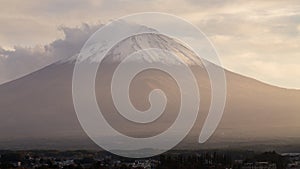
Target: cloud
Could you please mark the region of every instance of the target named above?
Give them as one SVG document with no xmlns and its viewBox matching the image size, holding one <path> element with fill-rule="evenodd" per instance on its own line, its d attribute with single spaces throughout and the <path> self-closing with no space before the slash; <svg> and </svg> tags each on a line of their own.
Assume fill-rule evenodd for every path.
<svg viewBox="0 0 300 169">
<path fill-rule="evenodd" d="M 219 10 L 214 13 L 209 13 L 205 16 L 198 17 L 197 26 L 205 32 L 212 41 L 219 52 L 224 67 L 230 70 L 265 82 L 270 84 L 288 88 L 300 88 L 300 78 L 295 78 L 300 76 L 298 68 L 300 63 L 300 59 L 299 55 L 300 49 L 300 33 L 298 29 L 300 21 L 300 6 L 289 4 L 284 5 L 279 2 L 265 4 L 257 3 L 254 9 L 251 3 L 247 8 L 241 4 L 240 9 L 234 12 L 230 10 L 230 6 L 223 6 L 222 10 Z"/>
<path fill-rule="evenodd" d="M 39 45 L 32 47 L 26 47 L 16 46 L 11 50 L 7 50 L 0 47 L 0 83 L 4 83 L 25 75 L 41 68 L 59 60 L 70 57 L 78 53 L 85 42 L 101 25 L 90 25 L 84 24 L 80 27 L 70 28 L 66 27 L 62 27 L 58 28 L 64 33 L 64 38 L 56 40 L 51 43 L 43 46 Z"/>
<path fill-rule="evenodd" d="M 138 12 L 145 12 L 149 11 L 170 13 L 186 19 L 201 29 L 213 42 L 219 52 L 225 67 L 231 70 L 269 83 L 286 87 L 300 88 L 300 78 L 295 79 L 295 72 L 299 72 L 294 65 L 300 64 L 299 52 L 300 48 L 300 5 L 298 0 L 292 0 L 282 1 L 278 0 L 270 1 L 214 0 L 210 1 L 202 0 L 155 0 L 151 1 L 143 0 L 67 0 L 62 2 L 58 0 L 46 0 L 42 2 L 35 0 L 29 0 L 25 2 L 16 0 L 3 1 L 0 7 L 0 46 L 5 49 L 8 49 L 15 45 L 20 46 L 26 46 L 27 55 L 31 54 L 37 57 L 38 62 L 34 64 L 28 61 L 35 69 L 59 58 L 55 57 L 73 54 L 73 50 L 67 50 L 67 48 L 75 49 L 82 43 L 80 39 L 84 39 L 85 34 L 76 32 L 84 30 L 72 28 L 69 32 L 68 27 L 73 27 L 84 22 L 90 25 L 97 23 L 100 19 L 104 22 L 126 15 Z M 18 73 L 11 68 L 7 68 L 3 63 L 3 58 L 8 61 L 7 56 L 0 56 L 0 82 L 7 78 L 16 77 Z M 38 60 L 41 51 L 48 56 L 42 57 L 45 61 Z M 278 76 L 276 69 L 281 72 L 286 72 L 284 78 Z M 54 40 L 62 36 L 61 32 L 67 36 L 66 39 Z M 13 71 L 14 76 L 7 73 L 2 73 L 5 66 L 5 71 Z M 61 25 L 67 25 L 67 27 L 62 27 L 60 32 L 55 29 Z M 40 44 L 46 44 L 53 41 L 53 43 L 45 46 Z M 41 47 L 29 47 L 37 44 Z M 267 66 L 273 71 L 266 71 Z M 70 37 L 70 41 L 66 40 Z M 3 54 L 8 52 L 0 52 Z"/>
</svg>

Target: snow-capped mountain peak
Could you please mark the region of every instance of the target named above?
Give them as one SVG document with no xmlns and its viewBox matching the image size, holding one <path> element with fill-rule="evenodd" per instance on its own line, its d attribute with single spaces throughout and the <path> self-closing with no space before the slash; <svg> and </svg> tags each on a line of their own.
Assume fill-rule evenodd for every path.
<svg viewBox="0 0 300 169">
<path fill-rule="evenodd" d="M 134 53 L 151 49 L 163 50 L 168 55 L 163 55 L 153 52 L 145 52 L 136 59 L 136 61 L 159 62 L 163 62 L 167 64 L 181 64 L 178 60 L 178 58 L 183 62 L 187 64 L 193 64 L 202 65 L 200 58 L 191 50 L 178 41 L 172 38 L 165 35 L 161 34 L 157 31 L 151 28 L 145 26 L 127 23 L 120 21 L 118 21 L 120 31 L 127 33 L 134 36 L 129 36 L 123 39 L 120 39 L 118 43 L 111 45 L 109 40 L 112 37 L 100 37 L 102 38 L 93 37 L 86 43 L 79 56 L 77 55 L 72 57 L 64 61 L 73 61 L 76 59 L 82 61 L 98 62 L 103 59 L 101 59 L 100 55 L 105 55 L 105 60 L 111 62 L 119 62 Z M 97 39 L 103 39 L 96 42 Z M 97 32 L 96 34 L 93 36 L 97 36 Z M 111 32 L 110 35 L 114 35 Z M 173 57 L 175 55 L 177 59 Z M 126 28 L 125 30 L 121 28 Z"/>
</svg>

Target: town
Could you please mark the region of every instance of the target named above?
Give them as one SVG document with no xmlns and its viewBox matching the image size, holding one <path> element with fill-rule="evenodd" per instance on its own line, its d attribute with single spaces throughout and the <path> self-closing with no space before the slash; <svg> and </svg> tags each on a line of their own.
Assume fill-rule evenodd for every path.
<svg viewBox="0 0 300 169">
<path fill-rule="evenodd" d="M 21 169 L 197 169 L 201 168 L 214 169 L 300 169 L 300 154 L 296 153 L 288 153 L 280 154 L 273 151 L 271 152 L 236 151 L 214 151 L 210 150 L 204 151 L 205 150 L 193 151 L 173 150 L 155 157 L 143 159 L 131 159 L 117 156 L 104 151 L 85 151 L 81 150 L 73 151 L 38 150 L 24 151 L 10 151 L 4 150 L 0 152 L 0 169 L 8 169 L 12 168 Z"/>
</svg>

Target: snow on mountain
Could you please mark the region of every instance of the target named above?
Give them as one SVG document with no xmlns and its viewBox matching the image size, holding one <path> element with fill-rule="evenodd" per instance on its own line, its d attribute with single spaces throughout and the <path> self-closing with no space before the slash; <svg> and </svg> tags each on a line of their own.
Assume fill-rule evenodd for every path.
<svg viewBox="0 0 300 169">
<path fill-rule="evenodd" d="M 145 26 L 127 23 L 119 21 L 118 25 L 121 29 L 126 27 L 127 29 L 129 24 L 130 25 L 128 30 L 121 30 L 124 34 L 133 35 L 120 40 L 117 44 L 113 44 L 113 48 L 109 49 L 111 45 L 109 40 L 112 37 L 104 37 L 100 38 L 105 40 L 94 41 L 97 37 L 92 37 L 92 40 L 87 42 L 81 51 L 80 56 L 76 55 L 61 62 L 72 62 L 77 59 L 81 61 L 87 60 L 91 62 L 99 62 L 99 55 L 105 54 L 105 60 L 113 62 L 121 61 L 125 58 L 136 52 L 144 51 L 138 60 L 142 61 L 151 62 L 161 62 L 162 60 L 168 64 L 182 64 L 178 60 L 178 58 L 183 62 L 190 65 L 202 65 L 201 59 L 190 49 L 185 46 L 177 40 L 162 34 L 155 30 L 151 28 Z M 165 57 L 153 51 L 149 51 L 152 49 L 156 49 L 164 51 Z M 108 35 L 113 35 L 113 32 Z M 173 57 L 176 55 L 177 59 Z M 97 36 L 97 34 L 93 35 Z"/>
<path fill-rule="evenodd" d="M 154 52 L 147 51 L 147 49 L 158 49 L 169 52 L 180 58 L 180 60 L 187 64 L 194 65 L 202 65 L 200 58 L 191 50 L 186 47 L 174 39 L 161 34 L 151 33 L 142 34 L 130 37 L 122 41 L 109 51 L 107 55 L 107 59 L 113 61 L 118 61 L 122 60 L 129 55 L 135 52 L 145 50 L 145 54 L 139 59 L 149 62 L 160 62 L 163 60 L 170 64 L 180 64 L 177 59 L 175 59 L 173 55 L 161 56 Z M 161 59 L 164 57 L 169 57 L 166 59 Z"/>
</svg>

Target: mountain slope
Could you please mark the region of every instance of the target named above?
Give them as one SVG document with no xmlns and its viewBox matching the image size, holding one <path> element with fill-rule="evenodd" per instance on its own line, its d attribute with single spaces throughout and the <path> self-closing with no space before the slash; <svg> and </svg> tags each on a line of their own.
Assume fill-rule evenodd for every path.
<svg viewBox="0 0 300 169">
<path fill-rule="evenodd" d="M 65 145 L 66 140 L 74 141 L 82 139 L 87 143 L 76 142 L 77 145 L 93 145 L 81 128 L 75 113 L 72 100 L 72 73 L 74 66 L 74 60 L 67 60 L 58 62 L 26 76 L 0 86 L 0 140 L 2 148 L 7 148 L 7 141 L 15 141 L 10 146 L 15 147 L 24 140 L 36 141 L 40 139 L 57 140 L 54 145 L 50 145 L 46 148 L 55 147 L 59 144 Z M 291 144 L 290 139 L 298 140 L 300 135 L 300 91 L 280 88 L 265 84 L 250 78 L 226 71 L 227 85 L 227 98 L 225 110 L 222 120 L 217 130 L 208 143 L 237 143 L 243 141 L 256 142 L 264 139 L 266 143 L 276 140 L 281 144 Z M 161 88 L 166 94 L 168 102 L 164 115 L 157 121 L 148 125 L 128 124 L 123 118 L 119 116 L 112 102 L 110 94 L 110 87 L 111 75 L 125 53 L 117 55 L 122 48 L 122 44 L 133 47 L 130 52 L 138 50 L 135 46 L 149 47 L 149 43 L 154 47 L 162 46 L 181 55 L 190 66 L 197 79 L 201 96 L 201 104 L 198 118 L 194 127 L 183 143 L 197 143 L 197 139 L 206 116 L 210 103 L 210 84 L 207 73 L 201 64 L 197 66 L 194 62 L 198 62 L 190 51 L 182 46 L 171 48 L 177 43 L 166 38 L 162 41 L 155 39 L 164 37 L 150 36 L 144 37 L 129 38 L 110 51 L 99 70 L 96 80 L 96 88 L 98 103 L 105 116 L 115 129 L 132 136 L 145 137 L 155 135 L 167 129 L 176 117 L 180 102 L 179 91 L 175 81 L 168 75 L 158 71 L 150 70 L 139 74 L 132 83 L 130 93 L 133 104 L 140 110 L 146 110 L 150 106 L 147 100 L 149 91 L 156 88 Z M 31 145 L 24 143 L 24 147 L 35 148 L 36 145 Z"/>
</svg>

